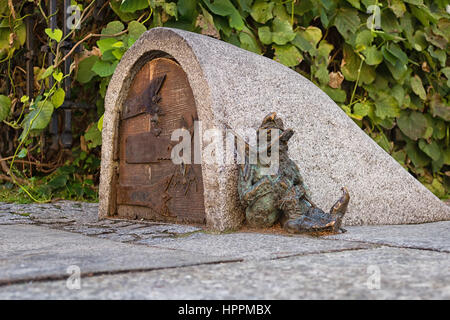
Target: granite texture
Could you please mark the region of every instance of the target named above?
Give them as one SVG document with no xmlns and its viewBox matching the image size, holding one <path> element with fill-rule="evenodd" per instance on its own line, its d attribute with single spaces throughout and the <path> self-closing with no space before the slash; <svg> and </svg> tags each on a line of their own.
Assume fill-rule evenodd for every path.
<svg viewBox="0 0 450 320">
<path fill-rule="evenodd" d="M 201 233 L 197 233 L 181 238 L 173 238 L 155 245 L 160 248 L 180 250 L 214 256 L 239 259 L 246 261 L 252 261 L 264 259 L 276 259 L 311 254 L 319 254 L 321 253 L 372 248 L 377 247 L 360 242 L 340 241 L 330 241 L 304 235 L 296 236 L 292 236 L 247 232 L 249 233 L 242 233 L 220 234 L 216 235 Z M 152 244 L 152 239 L 146 239 L 139 242 L 145 244 Z"/>
<path fill-rule="evenodd" d="M 146 244 L 155 244 L 175 238 L 188 236 L 195 233 L 203 230 L 199 227 L 181 224 L 175 224 L 137 220 L 110 219 L 98 221 L 98 203 L 92 203 L 69 201 L 64 200 L 51 203 L 39 204 L 28 204 L 0 203 L 0 225 L 6 225 L 29 224 L 67 231 L 74 233 L 122 242 L 133 243 L 141 243 L 144 239 Z"/>
<path fill-rule="evenodd" d="M 0 299 L 231 299 L 250 300 L 277 299 L 423 299 L 450 299 L 450 286 L 448 280 L 450 276 L 448 254 L 428 251 L 396 248 L 380 248 L 369 250 L 361 250 L 309 255 L 275 260 L 263 260 L 167 269 L 148 272 L 105 275 L 94 277 L 81 277 L 81 290 L 67 290 L 65 281 L 40 282 L 12 285 L 0 288 Z"/>
<path fill-rule="evenodd" d="M 44 204 L 14 204 L 0 203 L 0 299 L 263 299 L 450 299 L 449 272 L 449 235 L 450 221 L 415 225 L 365 226 L 350 226 L 345 234 L 317 238 L 312 236 L 278 234 L 273 229 L 263 234 L 244 229 L 240 232 L 222 234 L 203 230 L 194 226 L 114 219 L 97 220 L 97 204 L 67 201 Z M 80 266 L 81 290 L 69 289 L 67 268 L 72 265 Z"/>
<path fill-rule="evenodd" d="M 83 235 L 29 225 L 1 225 L 0 230 L 0 286 L 10 283 L 44 279 L 68 278 L 67 268 L 72 265 L 79 266 L 82 275 L 100 273 L 147 270 L 178 267 L 231 260 L 224 257 L 210 256 L 202 254 L 147 246 L 139 246 L 91 237 L 87 237 Z"/>
<path fill-rule="evenodd" d="M 236 130 L 249 127 L 256 128 L 267 113 L 274 111 L 284 120 L 285 126 L 292 128 L 297 132 L 290 141 L 290 156 L 298 165 L 306 183 L 311 190 L 313 201 L 325 210 L 329 209 L 340 195 L 340 187 L 347 186 L 352 198 L 344 221 L 344 225 L 390 224 L 420 223 L 450 219 L 450 209 L 415 179 L 369 137 L 323 92 L 311 82 L 292 70 L 274 61 L 212 38 L 176 29 L 155 28 L 143 34 L 125 54 L 116 69 L 108 88 L 105 100 L 105 111 L 102 136 L 102 154 L 99 217 L 107 217 L 112 198 L 109 191 L 114 171 L 118 167 L 114 155 L 116 149 L 119 115 L 133 76 L 144 63 L 163 52 L 174 57 L 186 73 L 193 91 L 199 118 L 203 123 L 203 129 L 214 128 L 224 129 L 224 122 Z M 238 205 L 236 188 L 237 168 L 232 165 L 207 165 L 203 163 L 202 167 L 207 225 L 212 229 L 220 231 L 240 227 L 244 217 L 242 208 Z"/>
<path fill-rule="evenodd" d="M 384 245 L 407 248 L 419 248 L 423 250 L 430 250 L 450 253 L 450 221 L 413 225 L 374 226 L 361 226 L 349 227 L 347 233 L 343 234 L 335 235 L 324 237 L 324 239 L 346 240 L 350 241 L 370 243 Z"/>
</svg>

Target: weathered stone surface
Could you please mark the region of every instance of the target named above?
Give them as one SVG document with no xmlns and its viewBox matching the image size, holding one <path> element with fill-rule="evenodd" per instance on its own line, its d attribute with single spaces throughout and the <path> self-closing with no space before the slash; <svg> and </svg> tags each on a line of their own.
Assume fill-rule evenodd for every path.
<svg viewBox="0 0 450 320">
<path fill-rule="evenodd" d="M 331 241 L 305 236 L 288 236 L 268 234 L 252 233 L 235 233 L 218 235 L 201 233 L 196 233 L 190 236 L 178 238 L 172 238 L 156 243 L 153 242 L 157 239 L 148 239 L 139 241 L 138 243 L 148 244 L 155 244 L 161 248 L 168 248 L 221 257 L 230 257 L 247 260 L 270 259 L 274 259 L 298 255 L 327 252 L 368 248 L 373 246 L 361 243 L 355 243 L 343 241 Z"/>
<path fill-rule="evenodd" d="M 98 217 L 97 213 L 98 207 L 97 203 L 80 202 L 70 201 L 59 201 L 57 202 L 41 204 L 33 203 L 28 204 L 6 203 L 0 202 L 0 216 L 4 217 L 4 221 L 17 219 L 28 220 L 30 221 L 28 223 L 50 224 L 63 223 L 73 223 L 80 224 L 93 223 L 98 221 Z"/>
<path fill-rule="evenodd" d="M 450 219 L 450 209 L 408 173 L 359 128 L 325 93 L 299 74 L 267 58 L 245 51 L 227 43 L 204 36 L 175 29 L 155 28 L 146 33 L 125 53 L 110 82 L 105 100 L 100 191 L 100 217 L 107 217 L 111 199 L 109 190 L 116 165 L 114 157 L 120 111 L 133 77 L 142 65 L 161 51 L 174 57 L 186 73 L 192 88 L 199 117 L 203 124 L 203 129 L 215 128 L 224 129 L 224 122 L 236 129 L 252 127 L 256 128 L 267 113 L 274 111 L 283 118 L 286 127 L 292 127 L 296 132 L 290 143 L 290 156 L 298 165 L 313 196 L 313 201 L 326 210 L 339 198 L 341 185 L 347 186 L 352 196 L 344 224 L 350 225 L 418 223 Z M 207 223 L 212 229 L 221 230 L 238 227 L 243 219 L 243 212 L 238 204 L 236 187 L 237 171 L 235 166 L 219 165 L 208 165 L 202 164 Z"/>
<path fill-rule="evenodd" d="M 0 204 L 0 220 L 7 225 L 0 225 L 0 299 L 64 299 L 68 298 L 127 299 L 149 298 L 154 299 L 327 299 L 406 299 L 450 299 L 448 238 L 450 222 L 439 222 L 420 225 L 348 227 L 348 233 L 330 237 L 291 236 L 245 232 L 222 234 L 206 233 L 196 227 L 136 221 L 110 220 L 96 221 L 97 204 L 79 205 L 75 202 L 60 202 L 52 204 L 32 205 Z M 66 286 L 68 265 L 78 265 L 82 271 L 81 290 L 69 290 Z M 380 289 L 369 289 L 367 281 L 375 275 L 380 270 Z M 59 220 L 69 220 L 73 222 L 60 224 Z"/>
<path fill-rule="evenodd" d="M 0 299 L 255 299 L 259 300 L 266 299 L 450 299 L 450 287 L 448 280 L 450 273 L 448 254 L 421 250 L 389 248 L 348 251 L 316 255 L 316 254 L 283 259 L 252 261 L 159 270 L 141 273 L 132 273 L 81 278 L 81 290 L 67 290 L 65 281 L 40 282 L 0 287 Z M 379 288 L 376 278 L 379 271 Z"/>
<path fill-rule="evenodd" d="M 79 266 L 82 274 L 117 271 L 178 267 L 203 263 L 224 261 L 228 259 L 221 257 L 214 257 L 191 252 L 176 251 L 168 249 L 131 245 L 72 233 L 35 226 L 23 225 L 1 225 L 0 230 L 0 285 L 20 280 L 34 280 L 39 279 L 68 277 L 67 268 L 72 265 Z"/>
<path fill-rule="evenodd" d="M 98 203 L 89 203 L 69 201 L 58 201 L 58 202 L 42 204 L 24 204 L 0 203 L 0 225 L 29 224 L 41 225 L 49 228 L 62 230 L 122 242 L 133 242 L 140 243 L 141 240 L 145 240 L 150 243 L 155 244 L 168 239 L 185 236 L 195 232 L 202 231 L 199 227 L 187 225 L 151 222 L 138 220 L 129 221 L 118 219 L 98 220 Z"/>
<path fill-rule="evenodd" d="M 336 235 L 326 237 L 326 238 L 344 240 L 359 241 L 367 243 L 382 244 L 403 247 L 425 249 L 450 253 L 450 220 L 444 222 L 440 222 L 416 225 L 403 225 L 381 226 L 361 226 L 349 227 L 347 233 Z"/>
</svg>

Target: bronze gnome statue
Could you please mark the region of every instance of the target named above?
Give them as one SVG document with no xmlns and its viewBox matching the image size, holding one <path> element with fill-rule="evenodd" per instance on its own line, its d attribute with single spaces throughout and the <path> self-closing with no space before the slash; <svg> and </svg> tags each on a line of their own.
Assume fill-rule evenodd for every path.
<svg viewBox="0 0 450 320">
<path fill-rule="evenodd" d="M 241 202 L 245 208 L 246 220 L 251 227 L 271 227 L 278 221 L 284 229 L 291 233 L 318 232 L 327 232 L 334 233 L 345 230 L 340 227 L 350 199 L 348 191 L 344 186 L 342 189 L 343 195 L 332 207 L 328 214 L 316 206 L 310 199 L 309 193 L 297 166 L 288 156 L 288 141 L 295 132 L 291 129 L 285 129 L 282 120 L 276 116 L 276 113 L 271 113 L 264 118 L 258 130 L 279 130 L 278 142 L 279 158 L 278 170 L 276 174 L 268 175 L 263 171 L 264 165 L 259 161 L 255 164 L 250 164 L 247 156 L 244 165 L 239 167 L 238 191 Z"/>
</svg>

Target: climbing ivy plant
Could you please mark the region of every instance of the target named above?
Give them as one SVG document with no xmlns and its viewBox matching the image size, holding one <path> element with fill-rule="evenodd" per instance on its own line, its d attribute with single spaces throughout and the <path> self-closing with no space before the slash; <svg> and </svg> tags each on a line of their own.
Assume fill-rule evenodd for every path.
<svg viewBox="0 0 450 320">
<path fill-rule="evenodd" d="M 104 96 L 111 76 L 125 51 L 148 29 L 160 26 L 179 28 L 213 37 L 275 60 L 305 76 L 324 91 L 371 137 L 386 151 L 436 195 L 442 198 L 450 198 L 450 97 L 450 66 L 448 61 L 450 30 L 450 4 L 448 0 L 246 0 L 109 0 L 102 9 L 107 17 L 98 25 L 89 24 L 89 13 L 95 1 L 71 1 L 79 6 L 85 18 L 81 23 L 81 29 L 73 31 L 69 36 L 83 50 L 75 55 L 71 76 L 76 80 L 73 85 L 72 94 L 97 106 L 97 113 L 79 138 L 84 153 L 92 155 L 101 143 L 101 128 Z M 65 100 L 65 92 L 61 88 L 62 75 L 60 63 L 64 57 L 58 54 L 58 44 L 63 41 L 61 30 L 48 29 L 48 18 L 43 12 L 40 1 L 35 1 L 37 13 L 42 13 L 43 35 L 49 44 L 56 43 L 56 61 L 49 66 L 42 57 L 42 67 L 36 69 L 39 88 L 45 88 L 44 93 L 31 97 L 18 94 L 16 82 L 0 96 L 0 121 L 21 131 L 15 154 L 24 157 L 34 142 L 29 135 L 39 135 L 48 124 L 51 115 Z M 26 40 L 21 8 L 25 1 L 0 0 L 0 58 L 10 80 L 14 80 L 13 68 Z M 50 77 L 55 79 L 53 87 L 47 85 Z M 93 99 L 87 92 L 97 92 Z M 19 106 L 22 112 L 13 112 Z"/>
</svg>

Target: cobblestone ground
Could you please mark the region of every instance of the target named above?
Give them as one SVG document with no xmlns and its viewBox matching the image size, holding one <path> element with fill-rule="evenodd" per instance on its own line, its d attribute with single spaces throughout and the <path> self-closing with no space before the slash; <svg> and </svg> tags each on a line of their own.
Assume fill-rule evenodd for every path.
<svg viewBox="0 0 450 320">
<path fill-rule="evenodd" d="M 133 243 L 156 244 L 165 240 L 188 235 L 202 230 L 201 228 L 193 226 L 141 221 L 127 221 L 120 219 L 102 220 L 98 221 L 98 203 L 92 203 L 69 201 L 57 201 L 59 202 L 44 204 L 20 204 L 0 203 L 0 225 L 25 224 L 29 224 L 78 233 L 88 236 L 92 236 L 128 243 Z"/>
<path fill-rule="evenodd" d="M 214 234 L 197 226 L 169 224 L 134 220 L 130 221 L 115 219 L 97 220 L 97 204 L 67 201 L 45 204 L 14 204 L 0 203 L 0 299 L 450 299 L 450 221 L 413 225 L 369 226 L 347 227 L 348 233 L 319 237 L 256 232 L 249 230 L 223 234 Z M 68 267 L 79 267 L 82 286 L 78 291 L 68 288 Z"/>
</svg>

